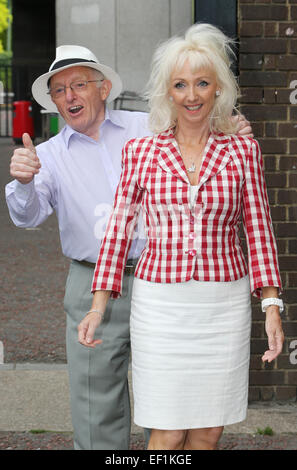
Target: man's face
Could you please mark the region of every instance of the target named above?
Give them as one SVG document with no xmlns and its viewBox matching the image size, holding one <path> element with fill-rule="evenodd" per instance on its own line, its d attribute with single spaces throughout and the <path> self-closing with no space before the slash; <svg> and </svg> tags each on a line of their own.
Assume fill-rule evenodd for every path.
<svg viewBox="0 0 297 470">
<path fill-rule="evenodd" d="M 111 89 L 111 82 L 108 80 L 92 82 L 87 83 L 87 86 L 81 90 L 72 90 L 69 85 L 75 82 L 84 82 L 90 80 L 98 80 L 98 76 L 92 68 L 81 66 L 76 66 L 57 73 L 51 78 L 50 85 L 51 90 L 66 86 L 65 92 L 58 97 L 53 95 L 52 100 L 55 104 L 59 112 L 67 124 L 77 131 L 98 140 L 99 136 L 99 125 L 103 122 L 105 115 L 105 102 Z"/>
</svg>

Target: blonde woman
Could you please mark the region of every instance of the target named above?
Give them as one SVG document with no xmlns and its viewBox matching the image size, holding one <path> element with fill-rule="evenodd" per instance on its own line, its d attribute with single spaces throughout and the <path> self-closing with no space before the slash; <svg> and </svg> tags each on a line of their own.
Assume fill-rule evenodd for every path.
<svg viewBox="0 0 297 470">
<path fill-rule="evenodd" d="M 253 138 L 239 136 L 234 123 L 229 117 L 235 109 L 238 92 L 236 81 L 231 71 L 231 41 L 218 29 L 208 23 L 191 26 L 184 36 L 173 38 L 159 47 L 154 56 L 148 90 L 150 109 L 150 124 L 155 136 L 129 141 L 123 149 L 123 169 L 115 200 L 113 212 L 99 254 L 93 282 L 94 298 L 92 308 L 79 327 L 79 341 L 91 348 L 102 341 L 94 339 L 94 331 L 101 322 L 108 298 L 121 296 L 123 271 L 140 206 L 143 210 L 147 241 L 136 268 L 132 298 L 131 319 L 132 364 L 135 424 L 152 430 L 148 449 L 215 449 L 225 426 L 245 419 L 247 407 L 251 317 L 250 293 L 262 300 L 270 349 L 263 354 L 263 361 L 273 361 L 282 350 L 283 339 L 280 311 L 283 307 L 279 296 L 281 285 L 276 246 L 269 209 L 259 145 Z M 248 250 L 248 263 L 244 258 L 239 235 L 239 228 L 241 215 L 246 235 Z"/>
</svg>

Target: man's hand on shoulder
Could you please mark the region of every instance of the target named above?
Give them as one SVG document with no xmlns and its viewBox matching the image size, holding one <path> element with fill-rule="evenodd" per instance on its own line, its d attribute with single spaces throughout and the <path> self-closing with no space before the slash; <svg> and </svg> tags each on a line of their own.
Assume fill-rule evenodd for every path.
<svg viewBox="0 0 297 470">
<path fill-rule="evenodd" d="M 237 134 L 240 135 L 253 138 L 254 136 L 252 132 L 252 128 L 249 121 L 246 119 L 244 115 L 240 114 L 231 117 L 231 118 L 235 124 L 236 122 L 238 126 L 237 130 Z"/>
</svg>

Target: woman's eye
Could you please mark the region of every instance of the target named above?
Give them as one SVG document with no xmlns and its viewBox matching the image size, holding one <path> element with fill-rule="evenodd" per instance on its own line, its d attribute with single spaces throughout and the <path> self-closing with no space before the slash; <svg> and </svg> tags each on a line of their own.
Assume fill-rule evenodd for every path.
<svg viewBox="0 0 297 470">
<path fill-rule="evenodd" d="M 181 82 L 179 82 L 175 84 L 175 87 L 179 89 L 179 88 L 183 88 L 184 86 L 185 85 Z"/>
<path fill-rule="evenodd" d="M 208 84 L 209 83 L 204 80 L 203 80 L 199 82 L 198 85 L 199 86 L 206 87 Z"/>
</svg>

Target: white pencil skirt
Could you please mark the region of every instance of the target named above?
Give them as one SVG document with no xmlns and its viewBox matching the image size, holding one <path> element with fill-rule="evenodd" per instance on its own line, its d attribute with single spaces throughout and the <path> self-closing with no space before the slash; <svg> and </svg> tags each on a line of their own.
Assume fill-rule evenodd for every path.
<svg viewBox="0 0 297 470">
<path fill-rule="evenodd" d="M 249 280 L 247 276 L 237 281 L 227 282 L 203 282 L 192 280 L 184 283 L 166 284 L 148 282 L 135 278 L 132 295 L 131 322 L 132 372 L 134 403 L 134 422 L 141 427 L 167 430 L 188 429 L 221 426 L 239 422 L 246 418 L 248 395 L 248 384 L 250 349 L 251 305 Z"/>
</svg>

